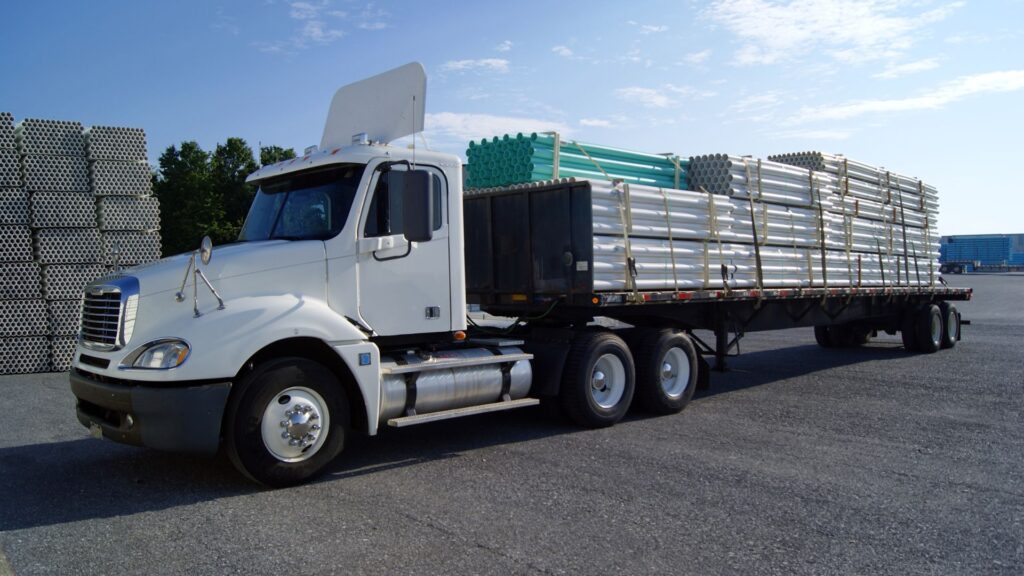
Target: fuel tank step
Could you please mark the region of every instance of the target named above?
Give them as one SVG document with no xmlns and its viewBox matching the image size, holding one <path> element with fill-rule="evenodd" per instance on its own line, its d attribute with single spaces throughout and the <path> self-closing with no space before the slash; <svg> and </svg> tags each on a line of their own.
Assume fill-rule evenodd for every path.
<svg viewBox="0 0 1024 576">
<path fill-rule="evenodd" d="M 541 401 L 536 398 L 524 398 L 516 400 L 512 400 L 459 408 L 424 414 L 392 418 L 387 421 L 388 425 L 397 428 L 467 416 L 538 405 Z"/>
</svg>

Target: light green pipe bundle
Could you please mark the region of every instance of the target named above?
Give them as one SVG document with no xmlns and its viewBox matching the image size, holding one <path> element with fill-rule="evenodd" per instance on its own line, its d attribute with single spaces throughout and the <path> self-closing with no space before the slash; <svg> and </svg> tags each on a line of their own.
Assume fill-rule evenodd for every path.
<svg viewBox="0 0 1024 576">
<path fill-rule="evenodd" d="M 560 141 L 558 178 L 618 179 L 631 183 L 675 189 L 678 174 L 679 189 L 688 189 L 687 175 L 689 162 L 677 157 L 636 152 L 612 147 L 580 143 L 573 141 Z M 551 180 L 554 176 L 554 136 L 534 133 L 527 135 L 521 133 L 470 142 L 466 152 L 468 164 L 466 187 L 472 188 L 496 187 L 536 181 Z"/>
</svg>

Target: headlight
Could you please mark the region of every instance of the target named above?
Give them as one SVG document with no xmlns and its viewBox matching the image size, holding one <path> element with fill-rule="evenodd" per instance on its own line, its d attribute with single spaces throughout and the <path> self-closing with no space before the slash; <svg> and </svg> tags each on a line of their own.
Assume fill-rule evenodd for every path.
<svg viewBox="0 0 1024 576">
<path fill-rule="evenodd" d="M 190 347 L 188 343 L 182 340 L 172 339 L 166 339 L 147 343 L 127 356 L 121 363 L 121 368 L 156 369 L 168 369 L 175 368 L 183 364 L 190 354 Z"/>
</svg>

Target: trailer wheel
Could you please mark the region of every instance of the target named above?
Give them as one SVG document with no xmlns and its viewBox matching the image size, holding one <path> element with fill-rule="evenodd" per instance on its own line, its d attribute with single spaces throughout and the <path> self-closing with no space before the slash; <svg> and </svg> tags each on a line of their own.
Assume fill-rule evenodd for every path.
<svg viewBox="0 0 1024 576">
<path fill-rule="evenodd" d="M 620 420 L 626 413 L 633 397 L 635 382 L 635 370 L 633 360 L 628 347 L 620 337 L 610 332 L 588 332 L 582 334 L 572 343 L 565 365 L 560 391 L 561 404 L 566 413 L 575 423 L 588 428 L 597 428 L 611 426 Z"/>
<path fill-rule="evenodd" d="M 343 450 L 350 428 L 350 414 L 347 396 L 339 381 L 329 369 L 314 361 L 297 357 L 286 357 L 265 362 L 246 375 L 236 384 L 228 408 L 225 429 L 226 454 L 238 470 L 256 482 L 272 487 L 283 487 L 298 484 L 316 476 Z"/>
<path fill-rule="evenodd" d="M 916 352 L 920 351 L 918 346 L 917 337 L 917 316 L 918 308 L 912 307 L 905 310 L 901 319 L 900 331 L 902 340 L 904 347 L 907 352 Z"/>
<path fill-rule="evenodd" d="M 827 325 L 822 326 L 814 326 L 814 333 L 815 339 L 818 345 L 823 348 L 832 348 L 836 345 L 832 338 L 831 327 Z"/>
<path fill-rule="evenodd" d="M 941 348 L 954 348 L 960 336 L 960 315 L 955 305 L 947 302 L 942 302 L 939 306 L 942 322 L 942 339 Z"/>
<path fill-rule="evenodd" d="M 684 409 L 691 399 L 695 391 L 698 373 L 696 352 L 690 339 L 686 334 L 667 329 L 650 331 L 642 336 L 634 351 L 636 366 L 636 391 L 637 399 L 644 410 L 656 414 L 670 414 L 679 412 Z"/>
<path fill-rule="evenodd" d="M 920 308 L 916 315 L 916 340 L 919 351 L 926 353 L 933 353 L 939 350 L 942 343 L 943 329 L 943 321 L 938 307 L 933 304 L 928 304 Z"/>
</svg>

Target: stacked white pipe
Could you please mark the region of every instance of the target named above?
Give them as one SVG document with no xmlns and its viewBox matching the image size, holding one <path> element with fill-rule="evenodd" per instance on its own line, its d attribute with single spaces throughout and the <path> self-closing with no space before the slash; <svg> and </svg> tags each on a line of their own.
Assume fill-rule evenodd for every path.
<svg viewBox="0 0 1024 576">
<path fill-rule="evenodd" d="M 680 290 L 732 288 L 837 287 L 885 287 L 928 284 L 927 268 L 908 277 L 903 260 L 898 261 L 886 244 L 885 228 L 880 223 L 837 213 L 841 198 L 826 193 L 818 204 L 801 206 L 769 203 L 743 197 L 591 181 L 594 242 L 594 289 L 599 291 L 644 290 Z M 636 278 L 631 280 L 627 254 L 635 260 Z M 907 239 L 924 249 L 923 239 L 918 234 Z M 758 279 L 757 255 L 762 263 Z M 822 259 L 828 265 L 822 270 Z"/>
<path fill-rule="evenodd" d="M 929 232 L 937 214 L 937 199 L 933 188 L 917 184 L 925 201 L 913 203 L 907 188 L 914 186 L 909 179 L 892 175 L 891 197 L 878 186 L 853 178 L 778 162 L 721 154 L 691 157 L 691 185 L 696 189 L 737 199 L 751 199 L 766 206 L 797 207 L 814 210 L 820 205 L 826 247 L 841 250 L 848 265 L 848 278 L 854 262 L 869 259 L 877 264 L 885 278 L 879 286 L 933 285 L 937 278 L 938 238 Z M 783 246 L 787 243 L 768 237 L 763 244 Z M 852 286 L 866 285 L 862 278 Z"/>
<path fill-rule="evenodd" d="M 139 264 L 159 259 L 159 216 L 150 193 L 149 167 L 145 165 L 145 138 L 140 129 L 94 128 L 84 131 L 78 122 L 26 119 L 15 126 L 12 115 L 0 112 L 0 374 L 68 370 L 79 330 L 84 285 L 109 272 L 117 265 Z M 104 198 L 119 193 L 108 207 L 97 205 Z M 116 260 L 113 245 L 123 245 L 118 252 L 127 256 Z M 130 135 L 126 139 L 104 137 L 105 134 Z M 87 146 L 86 134 L 102 136 L 90 138 Z"/>
<path fill-rule="evenodd" d="M 12 114 L 0 112 L 0 374 L 46 371 L 49 366 L 50 349 L 45 308 L 41 290 L 39 265 L 33 261 L 32 238 L 29 226 L 29 209 L 28 196 L 23 186 L 23 179 Z"/>
<path fill-rule="evenodd" d="M 94 126 L 85 131 L 92 190 L 96 198 L 98 223 L 102 236 L 102 260 L 106 265 L 115 266 L 139 265 L 159 259 L 161 250 L 159 230 L 160 224 L 158 200 L 152 194 L 152 176 L 148 165 L 145 133 L 140 129 L 103 126 Z"/>
</svg>

